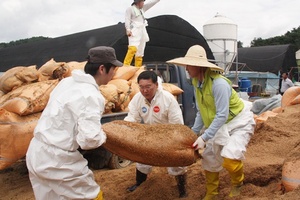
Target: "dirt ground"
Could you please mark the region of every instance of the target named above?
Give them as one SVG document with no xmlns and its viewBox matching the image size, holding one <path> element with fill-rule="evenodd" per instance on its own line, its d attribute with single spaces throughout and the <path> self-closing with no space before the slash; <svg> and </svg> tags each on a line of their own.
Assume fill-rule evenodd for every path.
<svg viewBox="0 0 300 200">
<path fill-rule="evenodd" d="M 272 200 L 286 199 L 295 200 L 300 198 L 300 188 L 290 192 L 284 192 L 281 188 L 282 165 L 286 159 L 300 159 L 300 105 L 287 107 L 284 112 L 272 118 L 270 118 L 263 124 L 259 124 L 256 131 L 249 144 L 246 155 L 245 166 L 245 179 L 242 191 L 242 195 L 236 199 L 246 200 L 250 199 L 261 200 L 274 199 Z M 127 192 L 126 188 L 135 182 L 135 163 L 124 169 L 108 170 L 109 169 L 93 170 L 96 180 L 100 185 L 106 200 L 132 200 L 137 199 L 156 200 L 160 199 L 169 200 L 178 199 L 178 195 L 175 178 L 167 174 L 166 168 L 154 167 L 146 182 L 145 182 L 135 191 L 131 193 Z M 28 177 L 25 160 L 21 160 L 8 168 L 0 172 L 0 199 L 7 200 L 11 199 L 18 200 L 33 200 L 34 196 Z M 205 179 L 203 170 L 201 168 L 201 160 L 188 167 L 187 184 L 188 200 L 201 199 L 205 194 Z M 229 199 L 230 183 L 229 177 L 226 171 L 222 171 L 220 177 L 220 199 Z"/>
</svg>

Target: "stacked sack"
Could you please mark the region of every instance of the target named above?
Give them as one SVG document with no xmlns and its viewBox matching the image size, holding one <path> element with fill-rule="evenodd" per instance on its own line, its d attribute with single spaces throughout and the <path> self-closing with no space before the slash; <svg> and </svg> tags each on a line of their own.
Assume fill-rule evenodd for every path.
<svg viewBox="0 0 300 200">
<path fill-rule="evenodd" d="M 9 166 L 21 158 L 25 156 L 28 146 L 33 135 L 33 131 L 41 114 L 41 112 L 45 107 L 48 101 L 50 93 L 55 87 L 59 81 L 59 80 L 52 77 L 44 78 L 45 74 L 40 72 L 35 66 L 17 66 L 6 71 L 0 78 L 0 89 L 1 93 L 0 100 L 0 169 L 3 169 Z"/>
<path fill-rule="evenodd" d="M 6 71 L 0 78 L 0 170 L 5 169 L 26 155 L 26 152 L 33 134 L 34 129 L 41 114 L 48 102 L 50 94 L 61 79 L 71 76 L 71 72 L 76 69 L 83 70 L 87 61 L 79 62 L 75 61 L 67 62 L 57 62 L 52 58 L 38 69 L 36 65 L 28 66 L 16 66 Z M 105 113 L 120 112 L 127 111 L 129 102 L 139 90 L 137 78 L 140 73 L 145 70 L 144 67 L 137 68 L 132 66 L 116 68 L 115 74 L 112 80 L 106 85 L 100 85 L 99 90 L 106 100 L 105 105 Z M 163 88 L 172 93 L 175 97 L 183 92 L 180 88 L 172 84 L 167 83 L 163 83 Z"/>
</svg>

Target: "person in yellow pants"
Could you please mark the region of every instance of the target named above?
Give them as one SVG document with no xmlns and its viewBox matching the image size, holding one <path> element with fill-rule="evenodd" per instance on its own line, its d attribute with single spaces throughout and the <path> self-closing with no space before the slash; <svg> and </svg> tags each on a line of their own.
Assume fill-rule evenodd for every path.
<svg viewBox="0 0 300 200">
<path fill-rule="evenodd" d="M 185 56 L 167 61 L 168 63 L 172 63 L 181 66 L 185 66 L 187 71 L 192 79 L 192 83 L 194 87 L 196 103 L 198 111 L 196 117 L 195 122 L 192 129 L 196 134 L 200 134 L 200 130 L 204 128 L 203 134 L 199 136 L 192 146 L 197 150 L 204 149 L 202 156 L 202 166 L 205 171 L 206 181 L 206 191 L 205 200 L 218 199 L 219 173 L 224 167 L 227 170 L 231 178 L 232 189 L 229 195 L 231 197 L 240 195 L 241 187 L 243 184 L 244 177 L 242 160 L 245 158 L 246 147 L 254 131 L 255 123 L 251 110 L 252 104 L 242 100 L 231 86 L 230 80 L 221 75 L 223 69 L 208 61 L 206 55 L 204 48 L 198 45 L 190 47 Z"/>
<path fill-rule="evenodd" d="M 125 15 L 125 23 L 126 33 L 128 37 L 128 50 L 123 62 L 125 66 L 130 66 L 134 56 L 135 58 L 135 64 L 133 64 L 137 67 L 141 67 L 142 65 L 145 47 L 146 47 L 146 42 L 150 41 L 149 40 L 149 37 L 146 29 L 147 23 L 147 21 L 144 16 L 144 13 L 153 6 L 161 0 L 153 0 L 149 2 L 144 4 L 144 0 L 134 0 L 134 1 L 129 8 L 127 8 Z"/>
</svg>

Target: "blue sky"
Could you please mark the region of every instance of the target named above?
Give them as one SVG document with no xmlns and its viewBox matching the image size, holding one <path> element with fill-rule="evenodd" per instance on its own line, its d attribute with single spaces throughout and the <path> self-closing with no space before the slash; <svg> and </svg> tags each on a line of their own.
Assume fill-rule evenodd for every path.
<svg viewBox="0 0 300 200">
<path fill-rule="evenodd" d="M 132 2 L 132 0 L 111 0 L 109 1 L 101 0 L 26 0 L 0 0 L 0 42 L 6 42 L 38 36 L 52 37 L 56 37 L 99 28 L 115 24 L 119 22 L 124 22 L 124 13 L 126 9 Z M 225 16 L 238 25 L 238 40 L 242 41 L 245 47 L 250 45 L 252 39 L 260 37 L 264 39 L 271 37 L 282 35 L 291 30 L 300 26 L 300 0 L 291 0 L 287 1 L 281 0 L 212 0 L 161 0 L 156 6 L 151 9 L 145 14 L 147 18 L 167 14 L 177 15 L 187 21 L 203 35 L 203 25 L 218 13 Z M 146 3 L 151 0 L 146 0 Z"/>
</svg>

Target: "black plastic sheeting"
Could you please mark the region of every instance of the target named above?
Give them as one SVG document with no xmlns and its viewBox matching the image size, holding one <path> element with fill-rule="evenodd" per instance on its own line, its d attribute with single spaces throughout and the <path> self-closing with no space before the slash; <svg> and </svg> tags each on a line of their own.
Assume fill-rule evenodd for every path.
<svg viewBox="0 0 300 200">
<path fill-rule="evenodd" d="M 279 71 L 288 72 L 291 67 L 295 67 L 297 66 L 295 54 L 297 48 L 292 45 L 287 44 L 285 45 L 275 45 L 256 47 L 242 48 L 238 48 L 238 56 L 234 62 L 244 63 L 247 65 L 241 70 L 244 71 L 270 72 L 277 74 Z"/>
<path fill-rule="evenodd" d="M 81 62 L 86 60 L 87 52 L 91 47 L 100 46 L 110 46 L 115 48 L 117 57 L 120 61 L 123 61 L 127 51 L 128 41 L 125 31 L 124 23 L 118 23 L 118 24 L 93 30 L 73 34 L 41 41 L 33 42 L 12 47 L 0 49 L 0 71 L 4 72 L 9 69 L 16 66 L 24 66 L 37 65 L 38 68 L 48 61 L 52 58 L 58 62 L 63 62 L 76 61 Z M 163 15 L 148 19 L 148 26 L 147 28 L 150 39 L 146 46 L 144 57 L 144 62 L 163 62 L 176 57 L 180 57 L 185 55 L 189 47 L 196 44 L 203 46 L 209 59 L 215 59 L 206 41 L 196 28 L 180 17 L 173 15 Z"/>
</svg>

